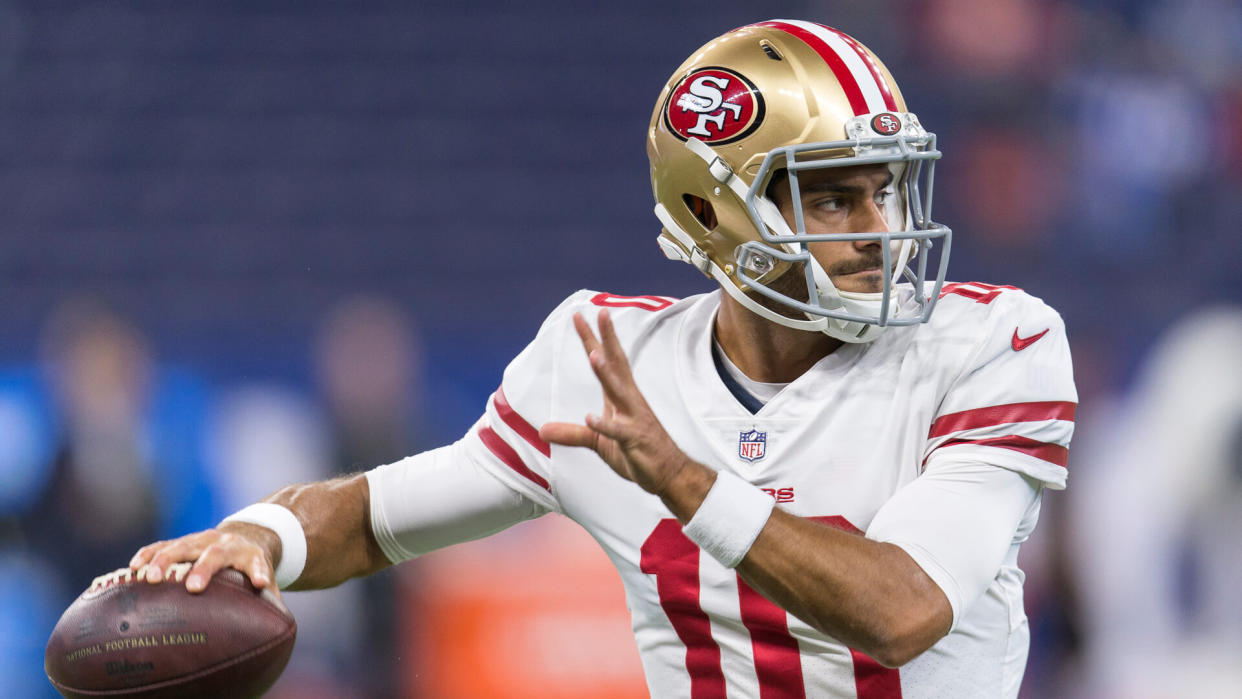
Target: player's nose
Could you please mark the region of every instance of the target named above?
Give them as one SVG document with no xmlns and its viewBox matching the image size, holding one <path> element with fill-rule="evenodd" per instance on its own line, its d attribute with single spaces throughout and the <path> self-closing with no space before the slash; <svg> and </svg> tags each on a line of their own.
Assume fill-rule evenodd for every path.
<svg viewBox="0 0 1242 699">
<path fill-rule="evenodd" d="M 890 228 L 887 217 L 881 204 L 872 200 L 862 207 L 855 219 L 852 232 L 859 233 L 877 233 L 888 232 Z M 854 240 L 854 248 L 861 249 L 878 245 L 878 241 L 874 239 Z"/>
</svg>

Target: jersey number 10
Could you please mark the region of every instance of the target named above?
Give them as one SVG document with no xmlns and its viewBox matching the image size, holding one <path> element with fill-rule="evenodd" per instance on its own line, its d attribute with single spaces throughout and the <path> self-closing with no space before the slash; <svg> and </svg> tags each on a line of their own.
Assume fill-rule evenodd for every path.
<svg viewBox="0 0 1242 699">
<path fill-rule="evenodd" d="M 712 637 L 709 617 L 700 606 L 699 548 L 682 533 L 680 523 L 674 519 L 662 519 L 642 546 L 640 564 L 642 572 L 655 575 L 660 603 L 676 633 L 686 648 L 686 667 L 691 679 L 691 699 L 725 699 L 726 691 L 719 646 Z M 762 699 L 806 697 L 797 642 L 789 632 L 785 611 L 759 594 L 738 576 L 738 587 L 742 622 L 751 636 L 755 668 Z M 901 696 L 899 670 L 885 668 L 865 654 L 851 649 L 858 699 L 895 699 Z M 812 517 L 812 519 L 850 532 L 862 533 L 842 516 Z"/>
</svg>

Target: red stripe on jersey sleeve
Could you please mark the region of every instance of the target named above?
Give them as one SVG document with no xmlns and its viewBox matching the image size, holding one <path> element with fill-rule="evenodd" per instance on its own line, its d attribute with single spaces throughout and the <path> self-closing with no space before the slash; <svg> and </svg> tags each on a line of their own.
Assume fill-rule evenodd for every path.
<svg viewBox="0 0 1242 699">
<path fill-rule="evenodd" d="M 929 439 L 964 430 L 993 426 L 1001 424 L 1053 420 L 1073 421 L 1076 410 L 1076 403 L 1072 402 L 1045 401 L 1007 404 L 963 411 L 942 416 L 933 422 L 929 431 Z"/>
<path fill-rule="evenodd" d="M 1000 437 L 974 440 L 951 440 L 942 445 L 941 448 L 951 446 L 968 444 L 1004 448 L 1023 453 L 1049 463 L 1064 467 L 1068 464 L 1068 449 L 1060 445 L 1042 442 L 1029 438 L 1016 435 L 1008 435 Z"/>
<path fill-rule="evenodd" d="M 479 437 L 485 446 L 499 459 L 515 472 L 550 492 L 550 487 L 548 481 L 533 471 L 523 462 L 518 454 L 490 427 L 484 427 L 478 433 Z"/>
<path fill-rule="evenodd" d="M 939 298 L 943 299 L 946 295 L 955 294 L 968 298 L 985 305 L 989 304 L 1005 290 L 1021 290 L 1017 287 L 1006 285 L 993 285 L 976 282 L 969 282 L 965 283 L 951 283 L 943 285 Z"/>
<path fill-rule="evenodd" d="M 508 426 L 545 456 L 550 458 L 550 445 L 539 437 L 537 429 L 514 410 L 508 401 L 501 385 L 493 396 L 493 403 L 499 416 Z"/>
</svg>

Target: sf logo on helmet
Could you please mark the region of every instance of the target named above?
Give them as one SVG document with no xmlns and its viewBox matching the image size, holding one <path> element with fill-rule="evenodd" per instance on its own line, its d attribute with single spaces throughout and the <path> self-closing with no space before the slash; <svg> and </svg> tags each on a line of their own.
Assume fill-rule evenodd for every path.
<svg viewBox="0 0 1242 699">
<path fill-rule="evenodd" d="M 682 141 L 693 137 L 710 144 L 728 143 L 749 135 L 762 121 L 764 108 L 761 95 L 751 83 L 739 74 L 725 68 L 707 68 L 694 71 L 679 81 L 670 93 L 663 110 L 665 126 Z"/>
<path fill-rule="evenodd" d="M 872 118 L 871 123 L 871 128 L 877 133 L 886 136 L 890 136 L 896 134 L 902 127 L 900 120 L 895 115 L 886 112 L 879 114 Z"/>
</svg>

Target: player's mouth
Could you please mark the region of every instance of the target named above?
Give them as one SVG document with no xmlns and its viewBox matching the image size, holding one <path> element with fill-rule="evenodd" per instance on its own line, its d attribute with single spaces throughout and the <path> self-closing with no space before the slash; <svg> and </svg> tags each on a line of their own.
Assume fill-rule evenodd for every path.
<svg viewBox="0 0 1242 699">
<path fill-rule="evenodd" d="M 868 260 L 861 260 L 853 263 L 844 263 L 833 269 L 836 273 L 830 275 L 834 285 L 841 291 L 855 293 L 875 293 L 882 290 L 884 280 L 881 265 Z"/>
<path fill-rule="evenodd" d="M 877 266 L 848 269 L 832 276 L 833 283 L 844 291 L 863 292 L 869 292 L 881 290 L 883 283 L 883 276 L 881 267 Z"/>
<path fill-rule="evenodd" d="M 874 255 L 868 255 L 855 259 L 841 261 L 832 265 L 826 270 L 831 277 L 845 276 L 866 275 L 879 273 L 883 265 L 883 261 L 879 254 Z"/>
</svg>

